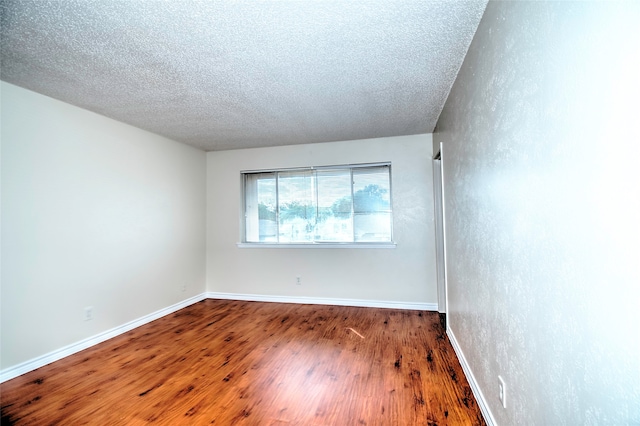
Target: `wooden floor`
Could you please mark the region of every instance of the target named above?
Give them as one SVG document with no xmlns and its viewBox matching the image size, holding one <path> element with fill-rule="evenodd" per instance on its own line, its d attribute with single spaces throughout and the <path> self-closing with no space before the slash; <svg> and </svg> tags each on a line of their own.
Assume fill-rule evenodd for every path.
<svg viewBox="0 0 640 426">
<path fill-rule="evenodd" d="M 0 385 L 2 424 L 31 425 L 63 424 L 128 425 L 160 424 L 173 425 L 437 425 L 483 425 L 484 421 L 443 328 L 439 314 L 430 312 L 331 306 L 205 300 L 103 343 Z"/>
</svg>

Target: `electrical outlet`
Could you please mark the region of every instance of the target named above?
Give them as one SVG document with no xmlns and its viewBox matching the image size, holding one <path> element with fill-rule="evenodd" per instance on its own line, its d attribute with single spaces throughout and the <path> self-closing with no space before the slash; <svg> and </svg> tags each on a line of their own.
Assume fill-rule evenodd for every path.
<svg viewBox="0 0 640 426">
<path fill-rule="evenodd" d="M 297 285 L 301 285 L 301 278 L 302 277 L 298 276 L 296 278 L 296 283 Z"/>
<path fill-rule="evenodd" d="M 84 321 L 89 321 L 93 319 L 93 307 L 91 306 L 84 308 Z"/>
<path fill-rule="evenodd" d="M 506 386 L 504 380 L 501 376 L 498 376 L 499 384 L 499 398 L 502 404 L 503 408 L 506 408 Z"/>
<path fill-rule="evenodd" d="M 186 286 L 187 288 L 186 284 L 183 283 L 180 288 L 181 292 L 185 292 L 186 290 Z"/>
</svg>

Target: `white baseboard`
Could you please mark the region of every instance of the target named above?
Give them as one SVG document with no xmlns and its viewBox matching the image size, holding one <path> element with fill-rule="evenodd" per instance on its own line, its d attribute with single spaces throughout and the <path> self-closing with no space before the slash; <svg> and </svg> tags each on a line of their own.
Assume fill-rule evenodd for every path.
<svg viewBox="0 0 640 426">
<path fill-rule="evenodd" d="M 415 310 L 428 311 L 438 311 L 437 303 L 416 303 L 388 301 L 350 299 L 324 298 L 310 297 L 288 296 L 245 294 L 209 292 L 206 294 L 207 298 L 216 299 L 239 300 L 247 301 L 270 302 L 304 304 L 314 304 L 343 306 L 366 307 Z"/>
<path fill-rule="evenodd" d="M 206 295 L 203 293 L 180 302 L 119 326 L 64 347 L 30 360 L 0 371 L 0 383 L 1 383 L 61 359 L 117 336 L 188 306 L 205 299 Z"/>
<path fill-rule="evenodd" d="M 287 303 L 308 304 L 316 304 L 348 306 L 386 308 L 431 311 L 437 311 L 437 303 L 415 303 L 350 299 L 319 298 L 244 294 L 206 292 L 195 296 L 132 321 L 35 358 L 0 371 L 0 383 L 1 383 L 76 353 L 117 336 L 207 298 L 218 299 Z"/>
<path fill-rule="evenodd" d="M 493 416 L 485 398 L 468 364 L 460 346 L 458 343 L 452 330 L 448 326 L 447 331 L 447 335 L 460 363 L 466 378 L 469 384 L 483 416 L 488 426 L 497 426 L 496 422 Z"/>
</svg>

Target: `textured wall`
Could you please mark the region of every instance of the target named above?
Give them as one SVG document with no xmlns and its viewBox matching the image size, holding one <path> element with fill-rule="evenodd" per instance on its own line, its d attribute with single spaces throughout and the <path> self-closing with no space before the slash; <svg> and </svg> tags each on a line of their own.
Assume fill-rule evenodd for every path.
<svg viewBox="0 0 640 426">
<path fill-rule="evenodd" d="M 207 186 L 208 198 L 207 278 L 209 291 L 265 295 L 370 300 L 390 302 L 437 303 L 431 164 L 430 160 L 432 139 L 429 134 L 354 141 L 215 152 L 208 152 Z M 393 235 L 397 245 L 396 249 L 312 248 L 285 249 L 251 248 L 237 248 L 236 243 L 240 241 L 241 207 L 241 190 L 240 171 L 247 170 L 392 161 Z M 301 276 L 302 286 L 295 285 L 296 276 Z"/>
<path fill-rule="evenodd" d="M 638 335 L 640 320 L 640 174 L 639 159 L 640 39 L 637 28 L 640 21 L 640 3 L 588 2 L 490 2 L 437 125 L 433 143 L 445 142 L 444 163 L 450 324 L 498 425 L 640 424 L 640 351 Z M 505 410 L 498 401 L 498 374 L 506 380 L 508 404 Z"/>
<path fill-rule="evenodd" d="M 1 351 L 2 370 L 118 326 L 203 292 L 205 285 L 205 191 L 206 161 L 204 152 L 70 105 L 3 82 L 2 89 L 2 159 L 1 176 L 2 192 Z M 84 321 L 85 306 L 94 306 L 94 320 Z M 187 284 L 187 291 L 181 292 L 181 284 Z"/>
</svg>

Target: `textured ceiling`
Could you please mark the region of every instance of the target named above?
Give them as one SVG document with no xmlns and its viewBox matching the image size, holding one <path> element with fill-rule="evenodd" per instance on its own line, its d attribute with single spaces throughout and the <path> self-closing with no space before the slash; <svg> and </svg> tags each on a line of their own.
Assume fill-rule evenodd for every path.
<svg viewBox="0 0 640 426">
<path fill-rule="evenodd" d="M 424 133 L 432 131 L 485 8 L 487 0 L 473 1 L 237 1 L 153 0 L 1 0 L 1 78 L 5 81 L 206 150 L 217 150 L 334 141 Z"/>
</svg>

